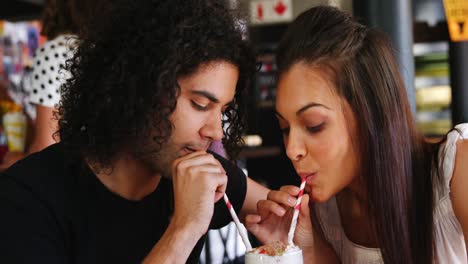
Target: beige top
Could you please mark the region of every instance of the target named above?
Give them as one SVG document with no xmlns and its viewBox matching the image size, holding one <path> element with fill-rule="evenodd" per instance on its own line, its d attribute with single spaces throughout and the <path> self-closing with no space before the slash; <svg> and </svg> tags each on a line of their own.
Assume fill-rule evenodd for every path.
<svg viewBox="0 0 468 264">
<path fill-rule="evenodd" d="M 444 151 L 440 151 L 440 157 L 445 153 L 443 168 L 443 186 L 440 193 L 435 194 L 437 202 L 434 209 L 434 238 L 436 246 L 436 251 L 434 263 L 467 263 L 467 256 L 462 228 L 454 213 L 450 197 L 450 183 L 452 176 L 454 167 L 456 151 L 456 142 L 461 139 L 468 139 L 468 123 L 455 126 L 459 131 L 453 131 L 448 134 L 447 142 L 444 147 Z M 377 263 L 384 263 L 379 248 L 368 248 L 351 242 L 346 236 L 341 224 L 339 212 L 335 196 L 325 203 L 317 204 L 317 215 L 322 226 L 325 237 L 332 246 L 343 264 L 352 263 L 366 264 Z"/>
</svg>

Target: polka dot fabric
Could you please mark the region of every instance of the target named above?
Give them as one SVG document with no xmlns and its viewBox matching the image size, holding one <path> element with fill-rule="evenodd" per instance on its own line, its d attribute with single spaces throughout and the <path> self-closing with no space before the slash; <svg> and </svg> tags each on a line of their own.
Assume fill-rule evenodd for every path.
<svg viewBox="0 0 468 264">
<path fill-rule="evenodd" d="M 31 89 L 29 92 L 29 99 L 30 103 L 49 107 L 54 107 L 60 102 L 60 86 L 71 76 L 64 68 L 66 64 L 66 60 L 72 57 L 73 53 L 72 50 L 76 42 L 76 37 L 69 35 L 62 35 L 47 42 L 36 50 L 33 62 L 33 68 L 31 84 Z"/>
</svg>

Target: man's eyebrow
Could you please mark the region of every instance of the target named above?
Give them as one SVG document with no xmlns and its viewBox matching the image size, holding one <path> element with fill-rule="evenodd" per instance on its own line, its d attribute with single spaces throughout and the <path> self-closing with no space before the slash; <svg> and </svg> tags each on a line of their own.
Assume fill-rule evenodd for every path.
<svg viewBox="0 0 468 264">
<path fill-rule="evenodd" d="M 201 96 L 205 97 L 210 100 L 210 101 L 215 103 L 219 103 L 219 99 L 213 94 L 207 91 L 201 90 L 194 90 L 190 92 L 192 94 Z"/>
</svg>

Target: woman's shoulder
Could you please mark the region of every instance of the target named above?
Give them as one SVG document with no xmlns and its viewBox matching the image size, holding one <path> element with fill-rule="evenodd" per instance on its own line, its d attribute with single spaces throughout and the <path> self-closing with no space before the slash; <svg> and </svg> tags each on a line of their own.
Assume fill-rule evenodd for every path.
<svg viewBox="0 0 468 264">
<path fill-rule="evenodd" d="M 451 137 L 455 137 L 458 139 L 468 139 L 468 123 L 463 123 L 456 125 L 452 131 L 448 134 L 448 138 Z"/>
<path fill-rule="evenodd" d="M 461 147 L 460 142 L 467 141 L 463 139 L 468 139 L 468 123 L 463 123 L 455 126 L 453 130 L 448 133 L 445 143 L 443 144 L 439 155 L 442 167 L 443 178 L 444 178 L 448 188 L 450 184 L 453 175 L 457 153 L 457 148 L 460 148 L 458 153 L 468 151 L 466 146 Z"/>
<path fill-rule="evenodd" d="M 435 191 L 436 207 L 439 207 L 446 203 L 445 200 L 450 200 L 450 194 L 452 187 L 456 164 L 457 162 L 459 167 L 461 162 L 456 160 L 459 160 L 461 155 L 468 156 L 468 144 L 466 139 L 468 139 L 468 123 L 464 123 L 456 126 L 448 133 L 445 141 L 440 145 L 439 154 L 439 162 L 438 171 L 433 173 L 439 173 L 439 177 L 436 177 L 437 180 L 434 184 Z"/>
<path fill-rule="evenodd" d="M 455 212 L 464 206 L 464 202 L 460 203 L 460 197 L 466 193 L 466 186 L 467 184 L 466 173 L 460 173 L 468 170 L 468 153 L 468 124 L 459 124 L 447 135 L 447 139 L 440 149 L 440 159 L 442 167 L 441 171 L 444 185 L 439 188 L 438 199 L 434 211 L 434 237 L 436 245 L 437 256 L 445 261 L 452 263 L 458 262 L 463 259 L 466 260 L 466 254 L 461 223 L 457 217 Z"/>
<path fill-rule="evenodd" d="M 453 189 L 453 183 L 460 185 L 466 185 L 468 182 L 466 178 L 466 172 L 468 169 L 468 123 L 467 123 L 457 125 L 447 136 L 447 139 L 444 146 L 443 151 L 443 156 L 441 157 L 443 164 L 443 170 L 444 178 L 449 181 L 447 188 Z"/>
<path fill-rule="evenodd" d="M 456 163 L 459 163 L 459 165 L 466 165 L 466 163 L 462 161 L 467 161 L 468 155 L 468 123 L 464 123 L 456 126 L 454 131 L 450 132 L 452 133 L 456 132 L 457 134 L 454 135 L 454 143 L 453 143 L 456 149 Z"/>
</svg>

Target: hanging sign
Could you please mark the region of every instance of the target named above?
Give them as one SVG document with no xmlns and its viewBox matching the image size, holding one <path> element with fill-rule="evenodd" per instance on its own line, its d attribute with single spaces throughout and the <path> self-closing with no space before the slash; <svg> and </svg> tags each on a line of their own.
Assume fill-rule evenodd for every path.
<svg viewBox="0 0 468 264">
<path fill-rule="evenodd" d="M 450 37 L 452 41 L 468 41 L 468 0 L 444 0 L 444 5 L 446 16 Z"/>
<path fill-rule="evenodd" d="M 292 4 L 292 0 L 259 0 L 255 1 L 250 1 L 250 23 L 255 25 L 256 24 L 266 24 L 286 22 L 291 22 L 293 19 Z"/>
</svg>

